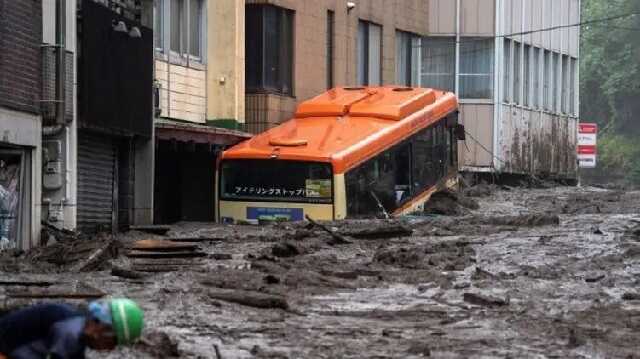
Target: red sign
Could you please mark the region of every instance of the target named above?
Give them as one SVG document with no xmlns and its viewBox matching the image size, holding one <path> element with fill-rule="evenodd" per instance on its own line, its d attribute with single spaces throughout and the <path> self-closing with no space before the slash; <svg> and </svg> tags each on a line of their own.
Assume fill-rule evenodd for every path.
<svg viewBox="0 0 640 359">
<path fill-rule="evenodd" d="M 579 133 L 584 134 L 596 134 L 597 132 L 597 124 L 593 123 L 580 123 L 579 126 Z"/>
<path fill-rule="evenodd" d="M 596 165 L 597 143 L 597 134 L 598 126 L 594 123 L 579 123 L 578 140 L 578 154 L 579 166 L 582 168 L 594 168 Z"/>
</svg>

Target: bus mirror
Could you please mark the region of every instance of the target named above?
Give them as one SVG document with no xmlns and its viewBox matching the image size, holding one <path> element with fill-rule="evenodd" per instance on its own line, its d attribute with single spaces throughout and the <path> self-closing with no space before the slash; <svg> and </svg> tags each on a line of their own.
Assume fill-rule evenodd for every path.
<svg viewBox="0 0 640 359">
<path fill-rule="evenodd" d="M 454 129 L 454 133 L 457 140 L 462 141 L 466 140 L 466 132 L 463 124 L 456 124 L 455 128 Z"/>
</svg>

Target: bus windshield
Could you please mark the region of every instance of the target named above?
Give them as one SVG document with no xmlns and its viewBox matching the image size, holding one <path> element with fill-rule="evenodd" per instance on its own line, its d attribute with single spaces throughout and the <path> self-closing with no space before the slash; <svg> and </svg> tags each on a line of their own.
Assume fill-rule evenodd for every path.
<svg viewBox="0 0 640 359">
<path fill-rule="evenodd" d="M 332 174 L 331 165 L 327 163 L 289 161 L 279 160 L 226 160 L 221 163 L 220 194 L 222 200 L 242 200 L 315 203 L 332 203 Z"/>
</svg>

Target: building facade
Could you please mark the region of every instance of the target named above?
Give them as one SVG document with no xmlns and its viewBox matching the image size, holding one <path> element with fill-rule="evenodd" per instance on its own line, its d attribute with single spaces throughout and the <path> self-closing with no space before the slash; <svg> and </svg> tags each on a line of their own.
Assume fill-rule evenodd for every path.
<svg viewBox="0 0 640 359">
<path fill-rule="evenodd" d="M 422 66 L 419 86 L 437 87 L 455 91 L 461 99 L 461 118 L 468 132 L 467 142 L 460 146 L 460 161 L 463 169 L 473 172 L 501 172 L 571 179 L 577 178 L 576 145 L 579 102 L 578 83 L 579 34 L 580 0 L 430 0 L 429 36 L 422 39 Z"/>
<path fill-rule="evenodd" d="M 42 125 L 41 108 L 42 61 L 40 48 L 42 37 L 42 1 L 22 1 L 0 0 L 0 251 L 9 248 L 27 249 L 39 243 L 40 233 L 41 201 Z"/>
<path fill-rule="evenodd" d="M 249 132 L 256 133 L 274 126 L 291 117 L 297 104 L 336 86 L 350 86 L 396 84 L 408 84 L 411 79 L 417 77 L 419 45 L 416 40 L 428 34 L 428 2 L 419 0 L 377 0 L 363 1 L 324 0 L 318 1 L 275 0 L 266 1 L 247 0 L 245 9 L 246 17 L 245 41 L 246 45 L 246 127 Z"/>
<path fill-rule="evenodd" d="M 244 2 L 236 0 L 155 0 L 144 2 L 144 21 L 154 29 L 156 99 L 155 144 L 154 222 L 161 224 L 183 221 L 209 221 L 214 219 L 214 197 L 213 188 L 216 158 L 219 151 L 248 137 L 248 134 L 238 131 L 244 124 Z"/>
</svg>

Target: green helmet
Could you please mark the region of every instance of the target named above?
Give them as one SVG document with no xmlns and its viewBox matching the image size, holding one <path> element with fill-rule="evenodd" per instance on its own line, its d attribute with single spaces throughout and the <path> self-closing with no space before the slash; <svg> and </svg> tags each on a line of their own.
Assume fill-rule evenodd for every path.
<svg viewBox="0 0 640 359">
<path fill-rule="evenodd" d="M 116 335 L 118 345 L 126 345 L 131 344 L 140 337 L 143 327 L 143 312 L 139 306 L 136 303 L 129 299 L 121 298 L 123 299 L 112 299 L 110 303 L 112 318 L 112 325 Z"/>
</svg>

